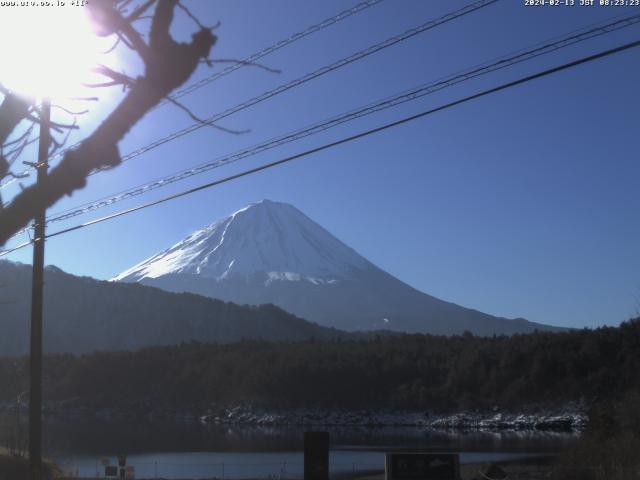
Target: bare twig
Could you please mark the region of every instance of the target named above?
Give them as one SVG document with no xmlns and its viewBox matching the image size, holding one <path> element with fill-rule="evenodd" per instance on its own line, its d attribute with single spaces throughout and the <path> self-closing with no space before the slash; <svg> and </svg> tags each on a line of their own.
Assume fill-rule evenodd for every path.
<svg viewBox="0 0 640 480">
<path fill-rule="evenodd" d="M 135 83 L 133 79 L 125 74 L 117 72 L 103 65 L 102 65 L 93 69 L 93 73 L 97 73 L 111 79 L 110 81 L 98 83 L 84 83 L 83 86 L 90 88 L 102 88 L 116 86 L 122 86 L 124 91 Z"/>
<path fill-rule="evenodd" d="M 187 107 L 178 101 L 174 99 L 169 96 L 165 97 L 168 101 L 182 110 L 192 119 L 200 124 L 214 128 L 227 133 L 239 135 L 249 133 L 251 130 L 234 130 L 223 127 L 210 122 L 197 116 Z"/>
<path fill-rule="evenodd" d="M 9 142 L 2 146 L 2 156 L 0 160 L 0 180 L 7 176 L 11 176 L 16 179 L 16 175 L 12 174 L 9 169 L 27 146 L 35 142 L 29 138 L 33 132 L 35 123 L 32 122 L 31 124 L 19 138 L 13 141 Z M 4 149 L 11 144 L 16 146 L 5 153 Z"/>
<path fill-rule="evenodd" d="M 143 15 L 157 0 L 147 0 L 144 4 L 135 9 L 126 19 L 130 23 L 131 23 L 143 17 Z"/>
<path fill-rule="evenodd" d="M 106 55 L 107 54 L 111 53 L 118 47 L 121 42 L 121 38 L 119 37 L 117 37 L 115 41 L 111 47 L 102 53 Z"/>
<path fill-rule="evenodd" d="M 52 129 L 60 133 L 66 129 L 75 129 L 79 128 L 74 121 L 73 124 L 63 124 L 58 122 L 54 122 L 50 120 L 48 122 L 48 126 Z M 41 125 L 41 112 L 38 107 L 34 107 L 33 110 L 39 116 L 35 117 L 31 114 L 29 114 L 25 117 L 30 120 L 35 124 Z"/>
<path fill-rule="evenodd" d="M 50 137 L 52 144 L 52 148 L 49 153 L 49 156 L 53 156 L 60 148 L 64 147 L 68 141 L 69 138 L 72 131 L 72 129 L 69 129 L 66 134 L 63 140 L 59 142 L 52 136 L 50 136 Z M 77 121 L 77 120 L 78 119 L 74 118 L 73 124 L 76 125 Z"/>
<path fill-rule="evenodd" d="M 206 63 L 210 66 L 216 63 L 223 63 L 240 64 L 246 66 L 250 66 L 259 68 L 267 71 L 271 73 L 279 74 L 283 72 L 279 69 L 277 69 L 255 62 L 246 61 L 233 59 L 204 59 L 200 62 Z"/>
<path fill-rule="evenodd" d="M 145 15 L 137 18 L 136 20 L 132 21 L 132 23 L 136 21 L 145 20 L 151 20 L 153 17 L 149 15 Z"/>
<path fill-rule="evenodd" d="M 145 62 L 148 60 L 149 50 L 147 45 L 139 34 L 133 27 L 131 23 L 124 18 L 121 11 L 123 3 L 118 4 L 105 0 L 97 0 L 89 3 L 87 8 L 95 23 L 97 25 L 96 32 L 99 36 L 105 36 L 118 35 L 121 40 L 129 47 L 137 52 Z"/>
<path fill-rule="evenodd" d="M 93 69 L 93 72 L 104 76 L 111 79 L 113 82 L 130 87 L 135 83 L 133 79 L 125 74 L 117 72 L 110 68 L 104 65 L 101 65 Z"/>
<path fill-rule="evenodd" d="M 11 178 L 17 179 L 21 179 L 26 178 L 30 175 L 27 173 L 18 173 L 8 172 L 6 176 L 13 177 Z"/>
<path fill-rule="evenodd" d="M 64 130 L 69 129 L 78 129 L 79 127 L 74 124 L 63 124 L 56 122 L 49 122 L 49 127 L 58 133 L 63 133 Z M 29 114 L 26 118 L 40 125 L 40 119 Z"/>
<path fill-rule="evenodd" d="M 32 106 L 32 100 L 12 93 L 3 88 L 4 98 L 0 108 L 0 144 L 4 144 L 7 139 L 20 122 L 26 118 L 29 113 Z"/>
<path fill-rule="evenodd" d="M 31 123 L 31 124 L 25 131 L 21 136 L 11 141 L 9 141 L 3 144 L 1 148 L 4 149 L 12 145 L 14 145 L 21 142 L 26 138 L 30 136 L 33 130 L 35 123 Z"/>
<path fill-rule="evenodd" d="M 6 155 L 9 160 L 9 165 L 13 165 L 13 164 L 19 157 L 25 148 L 39 140 L 39 136 L 32 139 L 26 138 L 23 143 L 9 151 Z"/>
<path fill-rule="evenodd" d="M 201 30 L 210 29 L 208 30 L 213 30 L 214 28 L 204 26 L 199 20 L 182 2 L 178 1 L 177 6 L 186 13 L 186 14 Z"/>
<path fill-rule="evenodd" d="M 75 120 L 72 124 L 63 124 L 56 122 L 49 122 L 49 126 L 59 132 L 62 133 L 63 130 L 76 130 L 80 127 L 76 124 Z"/>
<path fill-rule="evenodd" d="M 100 99 L 97 97 L 67 97 L 68 100 L 74 101 L 78 101 L 85 102 L 83 101 L 90 102 L 96 102 Z"/>
<path fill-rule="evenodd" d="M 66 108 L 60 105 L 52 105 L 51 108 L 55 108 L 61 110 L 66 113 L 75 117 L 89 113 L 89 110 L 87 109 L 80 111 L 73 111 Z"/>
<path fill-rule="evenodd" d="M 127 8 L 130 3 L 134 0 L 116 0 L 117 5 L 116 6 L 117 10 L 122 14 L 126 13 Z"/>
<path fill-rule="evenodd" d="M 4 156 L 5 155 L 0 154 L 0 179 L 2 179 L 9 174 L 9 168 L 10 166 L 8 161 L 7 160 Z M 0 205 L 1 207 L 2 203 L 0 200 Z"/>
<path fill-rule="evenodd" d="M 116 86 L 122 86 L 122 84 L 118 82 L 112 81 L 108 81 L 110 82 L 94 83 L 90 84 L 86 83 L 82 84 L 84 87 L 89 88 L 106 88 Z"/>
<path fill-rule="evenodd" d="M 118 37 L 121 42 L 130 49 L 135 51 L 135 46 L 123 35 L 119 33 L 118 32 Z"/>
<path fill-rule="evenodd" d="M 169 35 L 177 0 L 157 0 L 147 45 L 138 33 L 131 33 L 132 27 L 115 8 L 113 3 L 91 2 L 89 6 L 93 5 L 106 23 L 101 30 L 101 34 L 121 32 L 133 45 L 145 66 L 144 75 L 137 78 L 122 101 L 93 133 L 75 149 L 68 150 L 57 166 L 50 170 L 47 182 L 26 187 L 0 214 L 0 246 L 14 234 L 26 226 L 37 212 L 86 185 L 86 179 L 90 172 L 97 169 L 113 168 L 121 163 L 118 143 L 142 117 L 178 87 L 185 83 L 199 65 L 201 59 L 208 57 L 217 39 L 209 29 L 202 29 L 194 33 L 189 43 L 178 43 Z"/>
</svg>

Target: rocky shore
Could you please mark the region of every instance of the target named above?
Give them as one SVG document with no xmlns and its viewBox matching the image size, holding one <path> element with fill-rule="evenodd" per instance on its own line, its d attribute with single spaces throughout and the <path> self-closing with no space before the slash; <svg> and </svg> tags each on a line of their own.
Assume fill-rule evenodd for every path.
<svg viewBox="0 0 640 480">
<path fill-rule="evenodd" d="M 154 406 L 138 403 L 116 409 L 94 408 L 75 402 L 70 401 L 47 405 L 43 412 L 46 417 L 65 418 L 90 417 L 103 420 L 131 419 L 152 420 L 169 420 L 185 422 L 199 422 L 207 424 L 245 426 L 301 426 L 318 427 L 341 426 L 367 427 L 412 426 L 436 429 L 467 430 L 527 430 L 580 431 L 586 426 L 587 417 L 583 409 L 576 405 L 571 405 L 556 410 L 530 409 L 525 413 L 499 411 L 496 407 L 489 412 L 462 412 L 450 414 L 438 414 L 427 411 L 352 410 L 302 409 L 286 411 L 275 411 L 247 406 L 220 407 L 199 405 L 179 410 Z M 15 414 L 15 405 L 8 404 L 0 405 L 0 412 L 5 416 Z M 22 405 L 22 409 L 26 411 L 26 405 Z"/>
<path fill-rule="evenodd" d="M 407 412 L 355 411 L 301 410 L 283 413 L 264 412 L 240 406 L 206 414 L 199 417 L 200 422 L 218 424 L 284 426 L 302 425 L 309 426 L 363 426 L 374 427 L 397 426 L 417 426 L 437 429 L 480 430 L 556 430 L 561 431 L 582 430 L 586 424 L 587 418 L 585 414 L 575 410 L 522 414 L 494 412 L 488 413 L 459 413 L 448 415 L 431 414 L 427 412 Z"/>
</svg>

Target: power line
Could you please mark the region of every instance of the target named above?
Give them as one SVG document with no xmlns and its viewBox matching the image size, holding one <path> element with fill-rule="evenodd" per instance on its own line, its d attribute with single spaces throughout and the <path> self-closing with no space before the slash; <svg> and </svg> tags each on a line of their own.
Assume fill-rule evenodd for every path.
<svg viewBox="0 0 640 480">
<path fill-rule="evenodd" d="M 435 108 L 418 113 L 384 125 L 307 150 L 291 156 L 211 182 L 144 204 L 65 229 L 49 234 L 44 238 L 50 238 L 81 229 L 135 212 L 222 184 L 268 169 L 362 138 L 408 123 L 427 116 L 494 93 L 504 90 L 584 64 L 640 46 L 640 39 L 632 42 L 588 56 L 512 81 L 448 103 Z M 33 240 L 8 250 L 0 252 L 0 257 L 31 244 Z"/>
<path fill-rule="evenodd" d="M 640 22 L 640 13 L 593 28 L 574 31 L 550 43 L 539 43 L 533 46 L 503 57 L 491 63 L 487 62 L 452 75 L 385 99 L 331 118 L 302 129 L 297 130 L 200 165 L 182 170 L 171 175 L 127 189 L 117 193 L 53 214 L 49 219 L 50 223 L 65 220 L 109 206 L 124 200 L 150 192 L 156 189 L 240 160 L 329 129 L 354 120 L 422 97 L 460 83 L 558 50 Z"/>
<path fill-rule="evenodd" d="M 342 11 L 337 14 L 309 27 L 302 31 L 294 34 L 254 53 L 248 57 L 223 69 L 188 86 L 175 92 L 170 98 L 175 99 L 180 98 L 197 90 L 235 71 L 255 62 L 260 59 L 310 35 L 326 28 L 363 11 L 385 0 L 367 0 L 357 4 L 353 7 Z M 55 154 L 53 158 L 61 156 L 67 151 L 80 145 L 84 139 L 71 145 L 61 150 Z M 0 185 L 0 189 L 9 185 L 16 180 L 12 180 Z M 31 172 L 34 168 L 27 168 L 20 175 L 25 175 Z M 169 102 L 165 99 L 156 108 Z"/>
<path fill-rule="evenodd" d="M 260 95 L 208 118 L 203 122 L 199 122 L 169 135 L 127 154 L 122 157 L 123 162 L 130 160 L 168 142 L 172 141 L 233 114 L 250 107 L 330 72 L 359 60 L 384 49 L 411 38 L 419 34 L 495 3 L 500 0 L 478 0 L 459 9 L 446 14 L 434 20 L 429 21 L 351 55 L 319 69 L 304 76 L 275 88 Z M 57 152 L 56 156 L 60 156 L 77 145 L 73 145 Z M 90 173 L 90 176 L 106 169 L 97 169 Z M 20 230 L 17 234 L 23 233 L 27 228 Z M 12 182 L 8 182 L 1 187 L 2 188 Z M 27 169 L 24 173 L 29 173 Z"/>
<path fill-rule="evenodd" d="M 33 244 L 34 243 L 33 239 L 23 243 L 9 249 L 4 250 L 0 251 L 0 257 L 5 256 L 16 251 Z"/>
<path fill-rule="evenodd" d="M 255 53 L 244 59 L 239 63 L 231 65 L 219 72 L 217 72 L 175 92 L 171 97 L 175 99 L 180 98 L 193 92 L 219 79 L 248 64 L 254 63 L 258 60 L 292 43 L 316 32 L 328 27 L 379 3 L 384 0 L 369 0 L 360 3 L 349 9 L 343 11 L 317 24 L 311 26 L 300 32 L 294 34 L 289 37 L 278 42 Z"/>
<path fill-rule="evenodd" d="M 231 115 L 260 103 L 275 96 L 350 64 L 432 29 L 497 2 L 499 0 L 479 0 L 460 9 L 446 14 L 434 20 L 429 21 L 357 52 L 296 79 L 265 92 L 258 96 L 209 117 L 203 122 L 198 122 L 155 141 L 123 156 L 122 160 L 127 161 L 162 145 L 214 123 Z"/>
<path fill-rule="evenodd" d="M 243 110 L 258 104 L 275 96 L 350 64 L 432 29 L 497 2 L 498 0 L 479 0 L 455 11 L 446 14 L 434 20 L 429 21 L 385 40 L 337 61 L 259 95 L 207 118 L 202 122 L 195 123 L 190 126 L 172 133 L 153 142 L 137 149 L 123 156 L 121 161 L 125 162 L 167 143 L 175 140 Z M 98 173 L 101 169 L 93 170 L 92 174 Z"/>
</svg>

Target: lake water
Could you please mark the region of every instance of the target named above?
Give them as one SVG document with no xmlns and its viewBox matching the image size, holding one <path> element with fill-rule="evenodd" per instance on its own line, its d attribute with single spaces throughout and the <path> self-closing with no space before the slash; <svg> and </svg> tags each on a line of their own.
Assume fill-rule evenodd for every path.
<svg viewBox="0 0 640 480">
<path fill-rule="evenodd" d="M 127 464 L 135 468 L 136 478 L 192 479 L 301 478 L 303 470 L 303 442 L 304 428 L 219 426 L 194 423 L 102 422 L 82 420 L 45 422 L 44 453 L 69 471 L 80 476 L 95 478 L 97 474 L 104 478 L 103 458 L 115 466 L 117 453 L 127 453 Z M 579 438 L 577 433 L 524 431 L 516 432 L 453 432 L 437 431 L 421 427 L 351 428 L 327 428 L 331 436 L 330 467 L 333 475 L 384 469 L 384 453 L 390 451 L 407 451 L 460 452 L 462 463 L 515 458 L 534 454 L 557 453 L 571 446 Z"/>
</svg>

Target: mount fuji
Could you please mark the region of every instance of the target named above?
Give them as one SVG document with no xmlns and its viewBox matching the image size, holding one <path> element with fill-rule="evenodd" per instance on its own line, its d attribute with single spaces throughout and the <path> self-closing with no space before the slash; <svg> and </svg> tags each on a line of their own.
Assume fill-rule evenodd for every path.
<svg viewBox="0 0 640 480">
<path fill-rule="evenodd" d="M 174 292 L 189 292 L 241 304 L 274 304 L 298 316 L 322 325 L 351 331 L 381 329 L 413 333 L 458 334 L 467 331 L 480 335 L 524 333 L 536 330 L 560 330 L 559 328 L 518 319 L 500 318 L 438 299 L 415 289 L 374 265 L 291 205 L 267 200 L 252 204 L 213 224 L 192 234 L 180 242 L 121 273 L 113 281 L 141 283 Z"/>
</svg>

